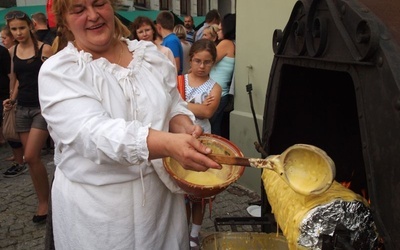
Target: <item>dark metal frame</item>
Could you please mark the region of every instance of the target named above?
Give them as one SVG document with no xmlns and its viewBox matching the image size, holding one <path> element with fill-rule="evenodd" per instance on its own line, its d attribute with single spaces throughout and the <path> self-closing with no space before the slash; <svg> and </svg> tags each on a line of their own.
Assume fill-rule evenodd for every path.
<svg viewBox="0 0 400 250">
<path fill-rule="evenodd" d="M 348 75 L 353 85 L 350 92 L 354 92 L 355 97 L 356 113 L 352 120 L 356 119 L 359 127 L 359 145 L 354 145 L 360 152 L 362 165 L 365 172 L 369 195 L 371 202 L 371 210 L 380 235 L 384 241 L 386 249 L 400 249 L 400 194 L 400 171 L 398 155 L 400 151 L 400 52 L 398 42 L 394 40 L 384 23 L 372 12 L 356 1 L 344 0 L 305 0 L 296 2 L 289 20 L 284 30 L 275 30 L 273 40 L 274 60 L 272 65 L 265 104 L 262 147 L 269 154 L 280 154 L 292 141 L 276 131 L 284 131 L 276 125 L 281 124 L 277 117 L 283 104 L 288 105 L 289 100 L 281 100 L 281 93 L 286 75 L 282 75 L 283 69 L 310 69 L 320 73 L 329 72 Z M 270 207 L 263 191 L 262 195 L 262 215 L 270 213 Z M 330 142 L 322 140 L 326 135 L 320 132 L 322 148 L 329 147 Z M 319 139 L 298 136 L 292 140 L 301 139 L 303 143 Z M 339 104 L 342 96 L 349 93 L 335 93 Z M 293 103 L 292 109 L 300 108 Z M 284 74 L 289 74 L 293 71 L 286 70 Z M 296 130 L 296 124 L 292 124 L 292 129 Z M 346 119 L 337 122 L 347 123 Z M 304 84 L 307 80 L 299 80 Z M 299 131 L 297 135 L 306 133 Z M 380 5 L 386 2 L 380 1 Z"/>
</svg>

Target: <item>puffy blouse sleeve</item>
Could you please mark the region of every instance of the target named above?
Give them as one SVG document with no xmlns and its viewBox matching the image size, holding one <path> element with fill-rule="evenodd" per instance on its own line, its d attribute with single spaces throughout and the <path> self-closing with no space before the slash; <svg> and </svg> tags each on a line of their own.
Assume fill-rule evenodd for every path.
<svg viewBox="0 0 400 250">
<path fill-rule="evenodd" d="M 135 59 L 139 63 L 135 63 L 134 72 L 138 73 L 142 68 L 147 63 L 151 64 L 153 69 L 158 70 L 163 77 L 163 82 L 164 86 L 168 91 L 172 102 L 170 103 L 171 111 L 169 114 L 169 119 L 173 119 L 172 118 L 177 115 L 182 114 L 189 116 L 193 122 L 196 119 L 193 113 L 187 108 L 187 104 L 181 97 L 177 88 L 177 73 L 175 65 L 159 50 L 157 48 L 152 42 L 144 41 L 143 40 L 138 42 L 133 40 L 130 44 L 130 49 L 134 50 L 137 52 L 135 56 L 140 57 Z M 145 50 L 137 49 L 144 46 L 147 48 Z M 143 56 L 143 59 L 139 58 Z"/>
<path fill-rule="evenodd" d="M 39 96 L 42 113 L 48 124 L 49 132 L 61 151 L 67 148 L 72 148 L 74 152 L 97 164 L 119 163 L 127 166 L 140 164 L 147 161 L 149 154 L 147 146 L 147 139 L 149 128 L 168 131 L 168 125 L 171 118 L 179 114 L 186 114 L 194 121 L 194 116 L 187 108 L 176 87 L 176 69 L 153 44 L 134 41 L 127 41 L 129 50 L 133 52 L 133 60 L 127 68 L 123 68 L 109 62 L 103 58 L 93 61 L 90 54 L 82 51 L 78 52 L 75 47 L 71 44 L 50 58 L 42 65 L 39 75 Z"/>
<path fill-rule="evenodd" d="M 90 54 L 79 52 L 70 44 L 66 48 L 50 58 L 42 65 L 39 75 L 39 98 L 43 116 L 48 124 L 49 131 L 60 151 L 71 148 L 83 157 L 98 164 L 102 164 L 116 161 L 125 165 L 139 164 L 148 158 L 148 151 L 146 141 L 150 124 L 145 124 L 137 120 L 127 120 L 124 116 L 126 99 L 118 98 L 118 87 L 114 92 L 106 91 L 102 93 L 95 85 L 99 78 L 100 73 L 87 62 L 92 61 Z M 111 105 L 118 106 L 120 110 L 112 109 Z"/>
</svg>

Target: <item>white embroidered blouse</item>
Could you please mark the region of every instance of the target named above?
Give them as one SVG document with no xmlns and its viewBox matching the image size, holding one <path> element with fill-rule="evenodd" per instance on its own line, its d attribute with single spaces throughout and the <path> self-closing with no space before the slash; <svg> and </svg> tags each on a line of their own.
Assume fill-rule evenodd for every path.
<svg viewBox="0 0 400 250">
<path fill-rule="evenodd" d="M 48 59 L 41 68 L 39 75 L 39 95 L 42 113 L 48 124 L 49 132 L 56 145 L 55 154 L 55 162 L 57 166 L 71 181 L 94 185 L 101 185 L 124 182 L 137 179 L 146 174 L 156 171 L 165 184 L 172 190 L 179 190 L 164 169 L 161 160 L 148 161 L 149 152 L 146 141 L 150 127 L 157 130 L 168 131 L 170 118 L 178 114 L 187 114 L 193 121 L 195 116 L 188 110 L 184 101 L 180 98 L 176 86 L 176 70 L 170 61 L 158 51 L 153 42 L 124 40 L 132 54 L 132 60 L 127 69 L 111 63 L 104 58 L 93 60 L 91 54 L 77 50 L 71 42 L 64 49 Z"/>
</svg>

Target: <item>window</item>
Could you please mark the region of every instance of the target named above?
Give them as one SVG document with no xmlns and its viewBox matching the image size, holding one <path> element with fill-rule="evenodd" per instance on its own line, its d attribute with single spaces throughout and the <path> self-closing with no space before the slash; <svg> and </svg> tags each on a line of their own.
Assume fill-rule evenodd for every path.
<svg viewBox="0 0 400 250">
<path fill-rule="evenodd" d="M 160 0 L 160 10 L 169 10 L 169 1 L 167 0 Z"/>
<path fill-rule="evenodd" d="M 146 1 L 144 0 L 134 0 L 134 5 L 137 6 L 146 7 Z"/>
<path fill-rule="evenodd" d="M 197 0 L 197 16 L 205 16 L 206 14 L 206 1 L 204 0 Z"/>
<path fill-rule="evenodd" d="M 181 15 L 191 15 L 190 7 L 191 5 L 190 0 L 181 0 L 180 3 L 180 11 Z"/>
</svg>

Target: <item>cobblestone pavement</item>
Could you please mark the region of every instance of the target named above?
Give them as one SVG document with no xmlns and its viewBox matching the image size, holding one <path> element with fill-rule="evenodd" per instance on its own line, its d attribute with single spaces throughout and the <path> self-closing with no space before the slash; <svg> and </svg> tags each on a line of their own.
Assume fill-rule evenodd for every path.
<svg viewBox="0 0 400 250">
<path fill-rule="evenodd" d="M 44 249 L 44 241 L 46 224 L 35 225 L 31 220 L 36 208 L 36 197 L 28 170 L 28 172 L 14 178 L 5 178 L 0 174 L 0 249 L 5 250 L 40 250 Z M 215 232 L 214 223 L 214 218 L 229 217 L 250 217 L 246 209 L 250 203 L 257 202 L 260 198 L 256 193 L 237 184 L 233 184 L 224 191 L 216 196 L 216 198 L 212 204 L 212 210 L 211 215 L 207 206 L 202 228 L 201 235 L 205 235 L 210 233 Z M 5 172 L 11 165 L 12 163 L 4 160 L 11 155 L 11 147 L 0 147 L 0 173 Z M 49 180 L 51 180 L 54 171 L 53 154 L 47 154 L 42 157 L 49 174 Z M 220 231 L 229 231 L 230 229 L 221 228 Z"/>
</svg>

